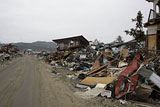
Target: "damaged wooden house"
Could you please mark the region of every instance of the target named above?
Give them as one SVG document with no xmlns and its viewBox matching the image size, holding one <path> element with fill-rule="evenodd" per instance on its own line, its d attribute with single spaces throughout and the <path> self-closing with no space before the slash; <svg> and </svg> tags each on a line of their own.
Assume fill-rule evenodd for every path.
<svg viewBox="0 0 160 107">
<path fill-rule="evenodd" d="M 148 18 L 148 22 L 144 24 L 144 27 L 148 28 L 147 29 L 147 34 L 146 45 L 149 51 L 153 51 L 151 52 L 156 51 L 156 53 L 159 49 L 160 51 L 160 0 L 147 0 L 145 1 L 152 2 L 153 4 L 153 9 L 150 9 L 149 17 Z"/>
<path fill-rule="evenodd" d="M 71 50 L 80 48 L 87 47 L 89 45 L 89 41 L 84 37 L 81 35 L 82 36 L 68 37 L 70 38 L 57 39 L 53 40 L 53 42 L 57 43 L 57 51 Z"/>
</svg>

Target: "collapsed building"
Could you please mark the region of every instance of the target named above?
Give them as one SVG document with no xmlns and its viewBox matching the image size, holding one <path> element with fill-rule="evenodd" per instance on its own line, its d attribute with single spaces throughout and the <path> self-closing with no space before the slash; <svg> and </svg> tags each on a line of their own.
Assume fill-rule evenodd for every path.
<svg viewBox="0 0 160 107">
<path fill-rule="evenodd" d="M 160 69 L 159 65 L 160 63 L 160 59 L 159 54 L 155 54 L 151 55 L 146 52 L 144 47 L 136 47 L 137 43 L 135 39 L 127 42 L 121 43 L 115 42 L 107 44 L 101 43 L 97 41 L 91 44 L 87 41 L 82 36 L 67 38 L 64 39 L 52 40 L 58 44 L 58 48 L 56 53 L 43 53 L 37 56 L 42 59 L 47 63 L 51 64 L 55 68 L 63 67 L 75 73 L 69 76 L 71 78 L 76 78 L 80 81 L 78 82 L 75 87 L 83 89 L 90 89 L 85 92 L 76 92 L 75 95 L 84 99 L 93 98 L 99 95 L 103 97 L 110 98 L 121 99 L 128 98 L 126 99 L 134 98 L 134 100 L 146 101 L 150 98 L 159 99 L 160 95 L 159 90 L 160 92 Z M 143 94 L 144 98 L 140 98 Z"/>
<path fill-rule="evenodd" d="M 52 40 L 57 43 L 57 53 L 48 53 L 45 55 L 39 55 L 38 57 L 46 56 L 41 59 L 43 59 L 57 69 L 59 67 L 64 67 L 74 72 L 74 75 L 70 75 L 67 77 L 74 79 L 78 79 L 80 83 L 77 83 L 75 87 L 80 88 L 85 90 L 85 92 L 75 92 L 76 96 L 86 99 L 93 98 L 99 95 L 106 98 L 111 99 L 135 100 L 138 101 L 149 102 L 150 104 L 150 99 L 154 100 L 152 103 L 155 101 L 160 100 L 160 56 L 159 52 L 160 46 L 160 15 L 156 13 L 156 6 L 159 6 L 160 10 L 160 4 L 159 0 L 146 0 L 149 2 L 153 2 L 154 9 L 150 11 L 148 22 L 144 24 L 147 29 L 146 44 L 148 50 L 146 51 L 145 47 L 141 46 L 137 46 L 137 41 L 133 40 L 126 42 L 121 43 L 115 42 L 110 43 L 106 44 L 98 42 L 97 40 L 91 44 L 82 36 Z"/>
<path fill-rule="evenodd" d="M 89 41 L 81 35 L 82 36 L 68 37 L 70 38 L 57 39 L 53 40 L 56 44 L 57 42 L 57 47 L 58 45 L 57 49 L 58 51 L 67 50 L 72 50 L 73 49 L 85 47 L 89 45 Z"/>
</svg>

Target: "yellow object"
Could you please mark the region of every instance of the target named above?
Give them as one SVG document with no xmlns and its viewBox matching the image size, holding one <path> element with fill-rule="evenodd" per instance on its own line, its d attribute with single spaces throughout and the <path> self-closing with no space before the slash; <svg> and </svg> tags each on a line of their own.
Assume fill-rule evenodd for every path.
<svg viewBox="0 0 160 107">
<path fill-rule="evenodd" d="M 80 84 L 91 86 L 93 86 L 97 84 L 97 83 L 106 84 L 106 85 L 111 83 L 117 78 L 115 77 L 86 77 L 85 79 L 80 82 Z"/>
</svg>

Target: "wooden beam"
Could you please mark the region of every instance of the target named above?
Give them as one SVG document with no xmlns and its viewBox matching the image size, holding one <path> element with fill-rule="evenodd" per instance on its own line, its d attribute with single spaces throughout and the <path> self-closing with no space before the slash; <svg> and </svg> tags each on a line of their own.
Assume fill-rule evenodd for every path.
<svg viewBox="0 0 160 107">
<path fill-rule="evenodd" d="M 111 61 L 106 64 L 103 65 L 98 68 L 91 71 L 87 73 L 87 77 L 88 76 L 99 71 L 103 69 L 118 59 L 115 59 Z"/>
</svg>

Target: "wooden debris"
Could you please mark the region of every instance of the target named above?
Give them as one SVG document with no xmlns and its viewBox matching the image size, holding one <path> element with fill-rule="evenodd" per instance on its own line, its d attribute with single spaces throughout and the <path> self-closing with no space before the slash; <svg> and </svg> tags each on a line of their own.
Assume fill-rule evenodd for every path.
<svg viewBox="0 0 160 107">
<path fill-rule="evenodd" d="M 79 83 L 85 85 L 90 86 L 94 86 L 98 83 L 105 84 L 113 83 L 112 82 L 117 78 L 115 77 L 111 76 L 113 77 L 87 77 Z"/>
<path fill-rule="evenodd" d="M 128 65 L 129 64 L 122 61 L 120 61 L 118 65 L 118 68 L 124 67 Z"/>
<path fill-rule="evenodd" d="M 113 60 L 102 66 L 101 66 L 98 68 L 87 73 L 87 77 L 88 76 L 99 71 L 103 69 L 115 61 L 117 60 L 115 59 Z"/>
<path fill-rule="evenodd" d="M 130 50 L 123 48 L 125 49 L 122 49 L 121 53 L 120 51 L 120 56 L 123 56 L 125 58 L 130 56 L 129 51 Z"/>
</svg>

